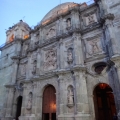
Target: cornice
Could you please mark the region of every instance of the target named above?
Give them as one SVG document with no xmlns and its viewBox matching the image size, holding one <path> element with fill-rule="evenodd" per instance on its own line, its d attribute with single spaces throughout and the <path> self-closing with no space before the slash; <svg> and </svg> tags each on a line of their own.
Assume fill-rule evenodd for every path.
<svg viewBox="0 0 120 120">
<path fill-rule="evenodd" d="M 8 83 L 8 84 L 3 85 L 7 88 L 15 88 L 15 84 Z"/>
</svg>

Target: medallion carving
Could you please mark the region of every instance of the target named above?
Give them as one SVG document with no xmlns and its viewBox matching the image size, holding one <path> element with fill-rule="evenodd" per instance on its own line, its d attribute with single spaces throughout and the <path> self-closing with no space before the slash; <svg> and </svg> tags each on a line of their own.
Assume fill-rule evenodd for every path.
<svg viewBox="0 0 120 120">
<path fill-rule="evenodd" d="M 100 38 L 95 38 L 91 40 L 87 40 L 86 43 L 86 50 L 87 54 L 86 52 L 87 57 L 91 57 L 89 56 L 97 54 L 101 52 L 102 52 L 102 48 Z"/>
<path fill-rule="evenodd" d="M 57 65 L 57 51 L 53 49 L 49 49 L 51 50 L 46 51 L 44 61 L 45 61 L 44 64 L 44 70 L 49 70 L 56 69 Z"/>
</svg>

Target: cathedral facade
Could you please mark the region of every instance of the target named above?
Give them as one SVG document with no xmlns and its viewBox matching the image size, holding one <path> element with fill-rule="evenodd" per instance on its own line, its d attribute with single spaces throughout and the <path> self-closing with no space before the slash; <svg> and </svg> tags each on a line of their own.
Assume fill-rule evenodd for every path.
<svg viewBox="0 0 120 120">
<path fill-rule="evenodd" d="M 6 35 L 6 43 L 0 47 L 1 52 L 0 63 L 0 117 L 1 120 L 72 120 L 113 120 L 113 118 L 117 118 L 120 120 L 120 46 L 120 8 L 120 4 L 119 0 L 95 0 L 92 4 L 88 5 L 85 3 L 81 4 L 68 2 L 57 6 L 47 13 L 40 23 L 32 29 L 24 22 L 22 20 L 7 30 Z"/>
</svg>

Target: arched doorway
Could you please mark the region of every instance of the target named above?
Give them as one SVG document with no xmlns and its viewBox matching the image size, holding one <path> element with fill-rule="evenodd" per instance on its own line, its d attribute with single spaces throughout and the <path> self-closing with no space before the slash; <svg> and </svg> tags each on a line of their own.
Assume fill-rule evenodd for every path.
<svg viewBox="0 0 120 120">
<path fill-rule="evenodd" d="M 22 101 L 22 96 L 19 96 L 17 99 L 17 107 L 16 116 L 16 120 L 18 120 L 18 118 L 21 114 Z"/>
<path fill-rule="evenodd" d="M 113 92 L 110 86 L 104 83 L 100 83 L 102 84 L 97 85 L 95 89 L 94 90 L 94 98 L 95 112 L 96 120 L 113 120 L 113 116 L 116 115 L 116 110 L 114 98 Z"/>
<path fill-rule="evenodd" d="M 55 95 L 56 91 L 55 88 L 51 85 L 50 85 L 46 87 L 43 93 L 43 103 L 42 116 L 42 120 L 56 120 L 56 93 Z"/>
</svg>

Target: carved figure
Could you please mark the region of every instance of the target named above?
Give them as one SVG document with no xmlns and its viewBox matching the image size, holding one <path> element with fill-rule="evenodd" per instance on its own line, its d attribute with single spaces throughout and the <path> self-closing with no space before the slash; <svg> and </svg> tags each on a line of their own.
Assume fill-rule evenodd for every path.
<svg viewBox="0 0 120 120">
<path fill-rule="evenodd" d="M 89 15 L 88 18 L 88 23 L 91 24 L 91 23 L 95 22 L 94 17 L 93 15 Z"/>
<path fill-rule="evenodd" d="M 97 43 L 99 42 L 95 40 L 93 41 L 91 41 L 90 44 L 92 47 L 92 53 L 94 53 L 99 52 L 99 48 Z"/>
<path fill-rule="evenodd" d="M 69 17 L 66 22 L 67 24 L 67 28 L 71 27 L 71 19 Z"/>
<path fill-rule="evenodd" d="M 48 38 L 55 36 L 55 29 L 53 28 L 52 27 L 46 35 L 46 39 L 50 39 Z"/>
<path fill-rule="evenodd" d="M 67 101 L 68 104 L 74 104 L 74 97 L 73 86 L 69 86 L 68 88 Z"/>
<path fill-rule="evenodd" d="M 44 69 L 50 70 L 51 69 L 55 69 L 56 67 L 56 62 L 57 60 L 56 55 L 56 51 L 52 49 L 50 50 L 48 50 L 45 55 L 45 60 L 46 62 L 44 64 Z"/>
<path fill-rule="evenodd" d="M 25 65 L 21 65 L 21 75 L 26 75 L 26 65 L 24 64 Z"/>
<path fill-rule="evenodd" d="M 70 47 L 67 51 L 67 57 L 68 63 L 72 63 L 73 61 L 73 49 L 71 48 Z"/>
<path fill-rule="evenodd" d="M 37 61 L 36 59 L 33 64 L 33 69 L 32 73 L 33 75 L 36 74 Z"/>
<path fill-rule="evenodd" d="M 26 108 L 27 112 L 27 114 L 30 114 L 31 113 L 32 105 L 32 93 L 30 91 L 29 96 Z"/>
</svg>

